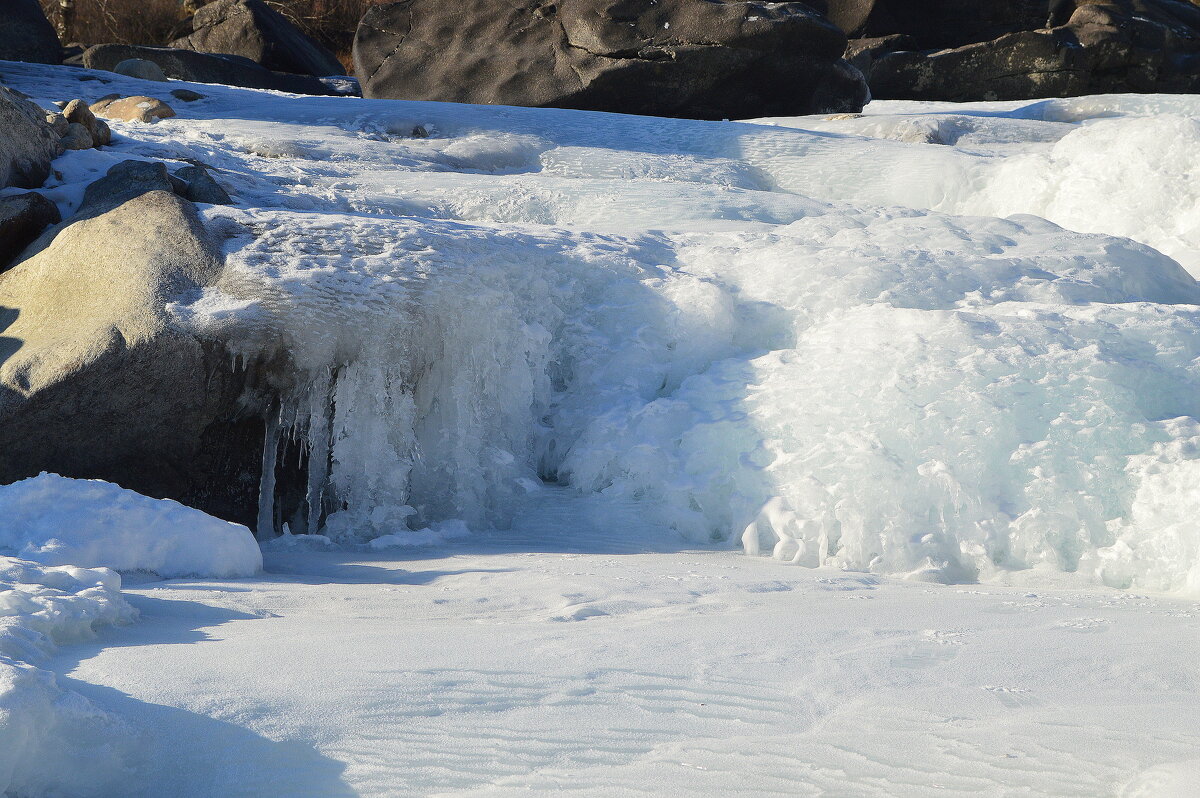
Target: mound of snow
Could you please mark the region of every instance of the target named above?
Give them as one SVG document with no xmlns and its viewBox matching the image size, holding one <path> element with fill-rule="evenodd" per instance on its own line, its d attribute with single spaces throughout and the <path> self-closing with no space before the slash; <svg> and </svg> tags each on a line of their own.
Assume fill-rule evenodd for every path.
<svg viewBox="0 0 1200 798">
<path fill-rule="evenodd" d="M 103 481 L 70 479 L 47 473 L 0 488 L 0 552 L 7 551 L 23 559 L 46 565 L 102 566 L 121 571 L 149 571 L 164 577 L 198 576 L 224 578 L 251 576 L 262 569 L 261 552 L 248 529 L 169 500 L 152 499 Z"/>
<path fill-rule="evenodd" d="M 130 728 L 118 717 L 99 709 L 79 694 L 60 688 L 53 674 L 36 666 L 58 644 L 92 638 L 97 627 L 131 621 L 136 612 L 120 597 L 121 577 L 109 570 L 45 566 L 0 555 L 0 794 L 7 796 L 101 796 L 118 794 L 136 743 Z"/>
</svg>

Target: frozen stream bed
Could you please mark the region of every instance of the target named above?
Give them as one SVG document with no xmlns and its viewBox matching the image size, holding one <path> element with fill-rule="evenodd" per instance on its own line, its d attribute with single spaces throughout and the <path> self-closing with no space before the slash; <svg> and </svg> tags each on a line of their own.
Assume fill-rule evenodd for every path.
<svg viewBox="0 0 1200 798">
<path fill-rule="evenodd" d="M 309 508 L 336 496 L 338 512 L 294 515 L 278 539 L 267 492 L 262 559 L 248 529 L 93 482 L 74 486 L 48 476 L 0 490 L 0 792 L 7 798 L 293 798 L 297 796 L 1196 796 L 1200 783 L 1200 166 L 1200 97 L 1129 96 L 975 105 L 875 103 L 861 116 L 703 123 L 555 110 L 299 97 L 187 83 L 204 98 L 183 104 L 164 85 L 72 68 L 0 63 L 4 82 L 42 103 L 116 93 L 162 96 L 180 115 L 156 124 L 115 123 L 112 147 L 64 154 L 43 191 L 69 217 L 89 183 L 126 158 L 207 164 L 235 201 L 200 213 L 225 242 L 226 267 L 219 284 L 171 302 L 178 325 L 223 340 L 247 363 L 283 352 L 296 373 L 269 429 L 291 436 L 330 468 L 308 474 Z"/>
<path fill-rule="evenodd" d="M 608 552 L 597 546 L 489 544 L 487 539 L 400 554 L 281 550 L 266 553 L 266 576 L 236 581 L 172 581 L 126 586 L 126 598 L 142 613 L 138 624 L 105 632 L 97 644 L 72 646 L 50 664 L 72 688 L 127 720 L 144 735 L 122 796 L 671 796 L 1188 795 L 1200 770 L 1200 610 L 1194 602 L 1107 590 L 926 585 L 828 569 L 796 569 L 723 551 Z"/>
</svg>

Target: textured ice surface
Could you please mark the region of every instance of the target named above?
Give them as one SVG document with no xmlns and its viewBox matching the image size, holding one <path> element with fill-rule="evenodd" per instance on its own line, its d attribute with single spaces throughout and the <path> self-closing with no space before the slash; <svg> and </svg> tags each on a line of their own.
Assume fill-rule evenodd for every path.
<svg viewBox="0 0 1200 798">
<path fill-rule="evenodd" d="M 307 507 L 288 521 L 293 531 L 320 531 L 318 509 L 334 507 L 322 531 L 341 541 L 407 534 L 457 520 L 476 530 L 505 526 L 535 506 L 546 482 L 569 488 L 585 509 L 640 507 L 628 538 L 738 543 L 787 561 L 948 581 L 1000 578 L 1014 571 L 1068 571 L 1113 587 L 1197 590 L 1187 484 L 1195 467 L 1200 289 L 1170 253 L 1194 268 L 1196 98 L 1116 97 L 963 106 L 905 103 L 873 104 L 866 116 L 770 120 L 775 125 L 661 120 L 567 111 L 283 97 L 214 88 L 184 116 L 152 126 L 119 126 L 115 150 L 65 155 L 53 196 L 69 207 L 83 181 L 119 157 L 198 158 L 212 165 L 238 205 L 206 210 L 208 221 L 227 236 L 228 268 L 219 286 L 174 308 L 181 322 L 230 341 L 244 363 L 286 357 L 291 385 L 271 430 L 303 441 L 313 453 Z M 63 72 L 18 67 L 24 90 L 56 98 Z M 267 479 L 260 534 L 271 534 L 273 484 Z M 1030 213 L 1082 230 L 1131 235 L 1141 241 L 1066 230 Z"/>
<path fill-rule="evenodd" d="M 47 565 L 70 565 L 111 568 L 121 571 L 149 571 L 162 577 L 199 576 L 226 578 L 252 575 L 261 569 L 261 554 L 249 530 L 169 500 L 152 499 L 100 480 L 74 480 L 51 474 L 43 474 L 0 488 L 0 552 Z"/>
</svg>

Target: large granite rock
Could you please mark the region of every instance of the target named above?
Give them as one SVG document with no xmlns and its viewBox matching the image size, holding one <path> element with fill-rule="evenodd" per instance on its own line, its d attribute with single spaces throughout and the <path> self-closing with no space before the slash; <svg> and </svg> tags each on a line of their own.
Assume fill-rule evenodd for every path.
<svg viewBox="0 0 1200 798">
<path fill-rule="evenodd" d="M 18 61 L 59 65 L 62 61 L 62 49 L 55 31 L 43 13 L 37 0 L 1 0 L 0 5 L 0 60 Z"/>
<path fill-rule="evenodd" d="M 7 87 L 0 86 L 0 187 L 13 186 L 32 188 L 40 186 L 49 174 L 50 162 L 60 151 L 59 135 L 48 121 L 46 112 Z"/>
<path fill-rule="evenodd" d="M 985 40 L 936 49 L 933 39 L 911 26 L 897 26 L 888 37 L 851 40 L 846 56 L 868 76 L 873 96 L 880 99 L 908 99 L 956 101 L 1001 100 L 1127 92 L 1200 92 L 1200 7 L 1183 0 L 1076 0 L 1058 5 L 1057 14 L 1066 17 L 1066 24 L 1044 29 L 1049 5 L 1039 4 L 1041 23 L 1029 21 L 1038 17 L 1014 13 L 1005 19 L 1012 30 Z M 990 36 L 991 27 L 970 35 Z M 869 23 L 863 31 L 881 33 Z"/>
<path fill-rule="evenodd" d="M 639 114 L 715 119 L 860 110 L 868 96 L 861 75 L 840 58 L 846 45 L 843 33 L 804 3 L 727 2 L 712 0 L 471 0 L 449 5 L 435 0 L 404 0 L 370 9 L 360 23 L 354 43 L 354 61 L 366 97 L 576 108 Z"/>
<path fill-rule="evenodd" d="M 167 77 L 192 82 L 221 84 L 246 88 L 267 89 L 303 94 L 330 95 L 336 92 L 316 77 L 275 72 L 241 56 L 192 52 L 188 50 L 114 44 L 95 45 L 85 51 L 82 58 L 84 67 L 112 72 L 120 64 L 129 59 L 141 59 L 156 64 Z"/>
<path fill-rule="evenodd" d="M 345 70 L 333 54 L 305 35 L 281 15 L 260 0 L 216 0 L 199 8 L 193 17 L 191 33 L 171 42 L 170 47 L 209 53 L 221 53 L 242 56 L 275 71 L 323 76 L 344 74 Z"/>
<path fill-rule="evenodd" d="M 125 175 L 90 193 L 76 218 L 42 235 L 0 279 L 0 485 L 46 470 L 73 477 L 106 479 L 151 496 L 173 498 L 231 520 L 255 523 L 264 424 L 245 403 L 246 374 L 232 369 L 229 355 L 218 342 L 202 340 L 174 321 L 167 304 L 215 282 L 223 270 L 218 242 L 204 229 L 193 205 L 168 191 L 152 189 L 138 194 L 130 183 L 148 183 Z"/>
</svg>

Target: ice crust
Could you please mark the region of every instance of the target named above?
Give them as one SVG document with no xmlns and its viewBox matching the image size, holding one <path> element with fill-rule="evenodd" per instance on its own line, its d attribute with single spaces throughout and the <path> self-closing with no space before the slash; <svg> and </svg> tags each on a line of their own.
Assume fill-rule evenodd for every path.
<svg viewBox="0 0 1200 798">
<path fill-rule="evenodd" d="M 583 499 L 643 505 L 631 536 L 677 535 L 699 544 L 728 540 L 791 562 L 955 582 L 992 579 L 1029 568 L 1077 572 L 1106 585 L 1173 591 L 1200 591 L 1185 485 L 1195 467 L 1200 287 L 1176 261 L 1131 240 L 1068 231 L 1033 216 L 991 217 L 1029 207 L 1062 216 L 1070 201 L 1116 188 L 1088 177 L 1106 146 L 1166 137 L 1168 152 L 1187 152 L 1195 122 L 1169 115 L 1075 123 L 1045 109 L 939 122 L 991 151 L 890 141 L 737 131 L 742 162 L 719 156 L 691 130 L 679 152 L 661 152 L 621 136 L 667 122 L 627 120 L 603 142 L 574 142 L 549 113 L 537 134 L 457 130 L 443 122 L 425 123 L 442 139 L 396 140 L 358 152 L 364 160 L 404 158 L 405 197 L 437 197 L 414 218 L 378 216 L 385 179 L 363 166 L 364 185 L 344 195 L 364 212 L 213 209 L 209 221 L 231 232 L 225 281 L 200 300 L 177 309 L 184 322 L 230 341 L 245 362 L 290 356 L 297 387 L 281 408 L 280 429 L 330 453 L 331 472 L 314 483 L 342 503 L 323 531 L 339 540 L 392 539 L 454 518 L 477 528 L 504 526 L 528 504 L 542 480 L 566 484 Z M 1144 159 L 1128 168 L 1170 187 L 1176 176 Z M 345 139 L 330 135 L 311 156 L 338 159 Z M 908 206 L 927 206 L 986 211 L 989 216 L 952 216 Z M 1125 222 L 1161 244 L 1170 236 L 1124 214 Z M 1015 189 L 1040 173 L 1054 190 Z M 874 174 L 852 162 L 864 157 L 891 170 Z M 1158 213 L 1175 231 L 1182 216 Z M 866 116 L 855 124 L 901 124 Z"/>
<path fill-rule="evenodd" d="M 199 576 L 222 578 L 250 576 L 261 570 L 262 556 L 248 528 L 218 519 L 173 501 L 153 499 L 99 480 L 76 480 L 45 473 L 0 488 L 0 553 L 11 553 L 25 560 L 51 566 L 68 565 L 111 568 L 120 571 L 147 571 L 162 577 Z"/>
</svg>

